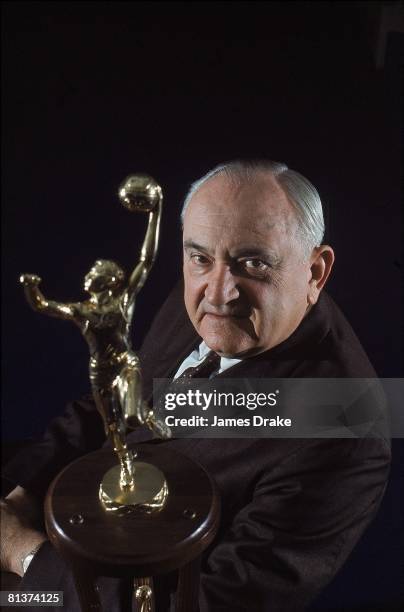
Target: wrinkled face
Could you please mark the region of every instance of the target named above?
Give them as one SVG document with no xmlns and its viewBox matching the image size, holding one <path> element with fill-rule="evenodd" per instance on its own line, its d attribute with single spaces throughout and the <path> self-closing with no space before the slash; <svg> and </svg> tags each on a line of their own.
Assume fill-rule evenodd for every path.
<svg viewBox="0 0 404 612">
<path fill-rule="evenodd" d="M 303 319 L 309 304 L 309 284 L 311 279 L 310 258 L 304 255 L 303 248 L 296 234 L 297 222 L 293 207 L 273 178 L 260 173 L 253 182 L 237 183 L 221 174 L 207 181 L 193 196 L 185 213 L 183 237 L 184 255 L 185 304 L 189 316 L 196 330 L 210 348 L 223 356 L 243 357 L 255 355 L 275 346 L 290 336 Z"/>
</svg>

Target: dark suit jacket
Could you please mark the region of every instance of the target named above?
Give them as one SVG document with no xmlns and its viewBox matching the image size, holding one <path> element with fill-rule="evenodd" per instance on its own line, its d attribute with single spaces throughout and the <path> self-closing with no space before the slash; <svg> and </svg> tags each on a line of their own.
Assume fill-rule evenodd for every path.
<svg viewBox="0 0 404 612">
<path fill-rule="evenodd" d="M 162 442 L 198 461 L 214 476 L 222 497 L 222 516 L 219 534 L 203 559 L 201 579 L 200 606 L 202 612 L 285 611 L 303 610 L 336 573 L 375 514 L 385 488 L 390 456 L 388 444 L 382 438 L 352 439 L 193 439 Z M 319 301 L 292 335 L 280 345 L 256 357 L 245 360 L 220 375 L 224 377 L 328 377 L 374 377 L 375 373 L 349 324 L 331 299 L 323 292 Z M 103 438 L 101 421 L 90 400 L 72 403 L 65 414 L 53 421 L 42 442 L 35 444 L 8 466 L 5 476 L 38 495 L 43 495 L 50 480 L 67 462 L 101 445 Z M 148 333 L 140 352 L 144 377 L 145 398 L 151 395 L 153 377 L 172 377 L 181 362 L 200 341 L 186 315 L 182 297 L 182 289 L 179 285 L 166 301 Z M 69 572 L 50 545 L 46 543 L 35 558 L 22 582 L 21 588 L 61 589 L 65 591 L 66 610 L 78 610 Z M 102 579 L 102 595 L 105 607 L 109 612 L 129 609 L 128 585 L 113 579 Z M 176 586 L 173 576 L 156 580 L 158 610 L 169 610 L 169 593 Z M 149 433 L 141 430 L 129 435 L 129 441 L 151 438 Z"/>
</svg>

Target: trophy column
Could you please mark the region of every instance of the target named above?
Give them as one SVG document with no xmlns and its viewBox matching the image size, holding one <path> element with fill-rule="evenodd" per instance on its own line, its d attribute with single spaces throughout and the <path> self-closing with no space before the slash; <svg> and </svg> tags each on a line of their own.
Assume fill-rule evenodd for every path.
<svg viewBox="0 0 404 612">
<path fill-rule="evenodd" d="M 57 476 L 49 489 L 45 503 L 45 518 L 48 535 L 52 543 L 72 568 L 80 601 L 82 612 L 101 611 L 101 604 L 95 584 L 97 576 L 111 576 L 134 579 L 133 595 L 141 612 L 151 612 L 153 608 L 153 586 L 151 578 L 175 570 L 179 570 L 176 600 L 176 612 L 191 612 L 197 608 L 199 583 L 199 568 L 200 556 L 213 540 L 219 526 L 220 506 L 218 493 L 214 483 L 205 470 L 195 462 L 163 445 L 144 444 L 131 447 L 137 454 L 137 459 L 163 470 L 170 493 L 161 510 L 150 514 L 139 509 L 121 515 L 107 512 L 98 497 L 99 477 L 114 464 L 114 455 L 108 450 L 97 451 L 75 461 Z"/>
</svg>

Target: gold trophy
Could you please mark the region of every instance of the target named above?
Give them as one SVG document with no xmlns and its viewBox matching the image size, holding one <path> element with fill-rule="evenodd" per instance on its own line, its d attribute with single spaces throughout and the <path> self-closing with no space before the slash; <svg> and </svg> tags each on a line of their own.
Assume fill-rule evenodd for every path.
<svg viewBox="0 0 404 612">
<path fill-rule="evenodd" d="M 129 427 L 148 426 L 158 438 L 170 438 L 171 432 L 142 399 L 140 360 L 131 348 L 130 331 L 136 296 L 143 285 L 154 262 L 157 251 L 162 204 L 162 189 L 150 176 L 133 174 L 124 181 L 119 190 L 120 201 L 130 211 L 148 213 L 148 225 L 139 260 L 127 281 L 122 269 L 113 261 L 97 260 L 84 279 L 84 288 L 90 296 L 87 300 L 73 303 L 61 303 L 47 299 L 39 289 L 40 277 L 26 273 L 20 277 L 28 301 L 35 311 L 75 322 L 88 344 L 90 352 L 89 373 L 94 400 L 119 461 L 115 466 L 115 455 L 106 449 L 94 451 L 74 461 L 58 474 L 49 487 L 45 500 L 45 524 L 50 541 L 71 567 L 82 612 L 101 612 L 102 608 L 96 580 L 97 576 L 130 577 L 133 581 L 133 595 L 139 611 L 148 612 L 154 610 L 153 576 L 178 569 L 176 612 L 193 612 L 197 607 L 200 554 L 210 545 L 219 527 L 220 501 L 217 489 L 209 474 L 193 460 L 164 445 L 135 445 L 133 450 L 127 447 L 126 434 Z"/>
<path fill-rule="evenodd" d="M 146 425 L 160 438 L 170 438 L 170 431 L 142 399 L 140 360 L 131 348 L 130 333 L 136 298 L 148 275 L 156 257 L 163 198 L 161 187 L 149 175 L 130 175 L 119 187 L 119 199 L 129 211 L 149 213 L 148 225 L 139 260 L 126 282 L 124 272 L 114 261 L 98 259 L 84 278 L 84 288 L 90 295 L 89 299 L 80 302 L 64 303 L 48 300 L 39 289 L 41 277 L 31 274 L 23 274 L 20 278 L 27 300 L 34 310 L 54 317 L 73 321 L 79 328 L 89 347 L 90 352 L 89 373 L 94 400 L 103 420 L 106 435 L 110 438 L 120 462 L 105 473 L 99 488 L 99 497 L 105 510 L 123 514 L 139 509 L 148 513 L 160 510 L 164 506 L 168 493 L 168 489 L 165 477 L 161 470 L 149 463 L 135 461 L 135 454 L 126 447 L 126 429 Z"/>
</svg>

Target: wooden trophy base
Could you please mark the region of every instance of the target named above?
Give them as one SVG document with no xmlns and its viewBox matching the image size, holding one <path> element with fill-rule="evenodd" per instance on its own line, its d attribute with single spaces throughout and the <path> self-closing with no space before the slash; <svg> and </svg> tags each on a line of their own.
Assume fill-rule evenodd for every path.
<svg viewBox="0 0 404 612">
<path fill-rule="evenodd" d="M 135 577 L 135 585 L 147 585 L 148 577 L 180 569 L 176 606 L 176 611 L 191 612 L 197 603 L 199 571 L 195 571 L 197 559 L 212 541 L 218 529 L 220 512 L 219 496 L 214 482 L 201 466 L 187 457 L 161 445 L 142 444 L 129 447 L 137 453 L 136 460 L 154 466 L 163 473 L 167 484 L 168 493 L 163 508 L 149 515 L 140 508 L 124 515 L 106 510 L 99 498 L 100 484 L 104 476 L 117 462 L 115 454 L 109 449 L 94 452 L 79 459 L 68 466 L 55 478 L 48 491 L 45 502 L 45 518 L 47 532 L 51 542 L 72 567 L 83 612 L 101 610 L 98 594 L 94 586 L 96 576 Z"/>
</svg>

